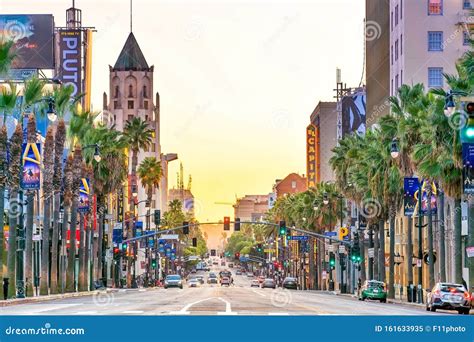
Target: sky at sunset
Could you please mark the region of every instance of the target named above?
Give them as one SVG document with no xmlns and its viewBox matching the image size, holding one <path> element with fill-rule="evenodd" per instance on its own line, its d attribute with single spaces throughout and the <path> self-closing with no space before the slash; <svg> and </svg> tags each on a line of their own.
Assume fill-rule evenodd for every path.
<svg viewBox="0 0 474 342">
<path fill-rule="evenodd" d="M 291 172 L 305 173 L 305 129 L 309 121 L 309 116 L 318 102 L 331 100 L 335 86 L 335 68 L 341 67 L 343 80 L 349 86 L 359 86 L 363 65 L 363 34 L 364 0 L 314 0 L 310 1 L 246 0 L 133 0 L 133 31 L 149 64 L 155 66 L 154 79 L 154 91 L 159 91 L 161 99 L 161 144 L 163 153 L 177 152 L 187 174 L 192 173 L 197 217 L 201 221 L 219 220 L 225 215 L 234 216 L 231 205 L 216 205 L 215 202 L 234 202 L 235 198 L 248 194 L 268 194 L 276 178 L 282 178 Z M 76 0 L 76 7 L 82 9 L 84 26 L 95 26 L 97 30 L 94 37 L 92 97 L 93 107 L 98 110 L 102 109 L 102 93 L 108 90 L 109 74 L 108 65 L 114 64 L 129 32 L 129 0 Z M 0 13 L 53 13 L 56 26 L 65 26 L 65 10 L 71 6 L 72 0 L 0 0 Z M 177 161 L 170 165 L 170 187 L 176 183 Z"/>
</svg>

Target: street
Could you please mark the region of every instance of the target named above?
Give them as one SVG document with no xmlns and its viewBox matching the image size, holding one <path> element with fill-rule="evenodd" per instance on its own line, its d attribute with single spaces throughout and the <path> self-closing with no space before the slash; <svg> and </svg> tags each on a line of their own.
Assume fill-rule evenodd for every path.
<svg viewBox="0 0 474 342">
<path fill-rule="evenodd" d="M 178 288 L 122 289 L 82 297 L 8 306 L 0 308 L 0 315 L 277 315 L 420 315 L 434 315 L 457 314 L 457 312 L 426 312 L 423 307 L 390 303 L 381 303 L 373 301 L 360 301 L 350 296 L 343 296 L 325 292 L 315 291 L 299 291 L 293 290 L 250 288 L 250 280 L 246 275 L 234 275 L 235 285 L 231 287 L 205 284 L 196 288 L 190 288 L 185 285 L 183 290 Z"/>
</svg>

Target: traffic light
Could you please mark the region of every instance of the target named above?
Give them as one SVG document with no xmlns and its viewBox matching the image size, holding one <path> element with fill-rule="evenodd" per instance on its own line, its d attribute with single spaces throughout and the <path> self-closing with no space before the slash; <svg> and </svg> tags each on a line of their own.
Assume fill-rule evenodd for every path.
<svg viewBox="0 0 474 342">
<path fill-rule="evenodd" d="M 279 235 L 282 236 L 286 235 L 287 233 L 286 222 L 282 220 L 283 221 L 279 221 Z"/>
<path fill-rule="evenodd" d="M 114 247 L 113 249 L 113 253 L 114 257 L 118 257 L 120 254 L 120 249 L 118 247 Z"/>
<path fill-rule="evenodd" d="M 236 252 L 234 256 L 236 260 L 240 259 L 240 253 L 238 252 Z"/>
<path fill-rule="evenodd" d="M 189 222 L 185 221 L 184 223 L 183 221 L 183 234 L 187 235 L 188 233 L 189 235 Z"/>
<path fill-rule="evenodd" d="M 197 247 L 197 238 L 193 238 L 192 241 L 192 243 L 193 247 Z"/>
<path fill-rule="evenodd" d="M 230 230 L 230 217 L 224 217 L 224 230 L 228 230 L 226 231 Z"/>
<path fill-rule="evenodd" d="M 330 252 L 329 257 L 329 264 L 332 271 L 334 269 L 336 264 L 335 255 L 333 252 Z"/>
<path fill-rule="evenodd" d="M 262 248 L 262 244 L 258 244 L 257 246 L 257 250 L 260 254 L 261 253 L 263 249 Z"/>
<path fill-rule="evenodd" d="M 156 259 L 152 259 L 151 264 L 152 269 L 156 269 L 157 263 Z"/>
<path fill-rule="evenodd" d="M 464 126 L 460 130 L 460 134 L 461 142 L 464 143 L 474 143 L 474 102 L 468 102 L 465 106 L 465 111 L 467 115 L 468 116 L 467 121 Z"/>
<path fill-rule="evenodd" d="M 354 244 L 351 249 L 351 260 L 355 263 L 359 263 L 361 262 L 360 249 L 358 234 L 355 234 L 354 239 Z"/>
<path fill-rule="evenodd" d="M 154 224 L 156 225 L 160 225 L 161 223 L 161 210 L 157 209 L 154 212 Z"/>
<path fill-rule="evenodd" d="M 235 218 L 234 227 L 234 231 L 240 231 L 240 218 Z"/>
<path fill-rule="evenodd" d="M 126 252 L 127 250 L 127 243 L 122 243 L 122 252 Z"/>
</svg>

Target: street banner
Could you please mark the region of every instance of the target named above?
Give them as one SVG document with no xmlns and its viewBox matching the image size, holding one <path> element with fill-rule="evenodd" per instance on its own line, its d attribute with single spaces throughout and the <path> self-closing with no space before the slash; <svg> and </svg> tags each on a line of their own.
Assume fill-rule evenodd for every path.
<svg viewBox="0 0 474 342">
<path fill-rule="evenodd" d="M 82 212 L 83 213 L 88 212 L 90 207 L 89 202 L 89 193 L 90 195 L 89 180 L 86 178 L 82 178 L 80 187 L 79 192 L 79 197 L 78 212 Z"/>
<path fill-rule="evenodd" d="M 58 76 L 63 85 L 71 85 L 73 89 L 72 97 L 76 96 L 82 93 L 82 31 L 75 29 L 69 29 L 65 30 L 60 30 L 58 34 L 59 36 L 59 55 Z"/>
<path fill-rule="evenodd" d="M 474 194 L 474 143 L 463 143 L 462 146 L 463 173 L 463 192 L 466 194 Z"/>
<path fill-rule="evenodd" d="M 416 200 L 415 196 L 419 188 L 419 181 L 417 177 L 405 177 L 404 180 L 404 215 L 407 216 L 413 216 L 414 214 L 414 210 L 416 206 Z"/>
<path fill-rule="evenodd" d="M 21 184 L 23 189 L 34 190 L 40 190 L 41 160 L 41 145 L 38 143 L 26 143 L 22 145 L 22 177 Z"/>
<path fill-rule="evenodd" d="M 437 196 L 436 198 L 438 191 L 437 186 L 435 182 L 431 182 L 427 180 L 423 180 L 422 183 L 422 195 L 423 193 L 422 202 L 422 213 L 425 217 L 428 213 L 428 186 L 431 186 L 431 214 L 433 215 L 437 214 Z"/>
<path fill-rule="evenodd" d="M 116 224 L 114 227 L 112 237 L 113 243 L 116 244 L 122 243 L 123 239 L 122 225 L 120 224 Z"/>
</svg>

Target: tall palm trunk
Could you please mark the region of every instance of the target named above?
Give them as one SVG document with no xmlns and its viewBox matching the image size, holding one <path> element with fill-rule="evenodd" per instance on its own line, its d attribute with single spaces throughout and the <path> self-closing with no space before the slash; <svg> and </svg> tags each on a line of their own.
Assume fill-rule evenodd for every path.
<svg viewBox="0 0 474 342">
<path fill-rule="evenodd" d="M 6 127 L 5 125 L 0 128 L 0 279 L 3 280 L 4 268 L 4 263 L 6 262 L 5 255 L 6 247 L 4 239 L 4 233 L 3 228 L 5 224 L 4 220 L 5 200 L 5 192 L 7 180 L 7 166 L 6 162 L 7 152 L 7 146 L 8 140 Z"/>
<path fill-rule="evenodd" d="M 381 281 L 385 282 L 386 280 L 385 256 L 385 223 L 382 219 L 379 222 L 379 252 L 378 256 L 379 260 L 379 267 L 378 265 L 379 274 L 378 279 Z"/>
<path fill-rule="evenodd" d="M 433 258 L 434 260 L 433 245 L 433 224 L 431 204 L 431 185 L 432 184 L 428 183 L 427 198 L 428 233 L 428 253 L 429 263 L 428 267 L 429 273 L 429 289 L 433 288 L 435 284 L 435 274 L 434 265 Z"/>
<path fill-rule="evenodd" d="M 60 203 L 60 193 L 56 192 L 54 196 L 53 226 L 52 242 L 51 259 L 51 279 L 50 290 L 51 294 L 58 294 L 58 257 L 59 251 L 58 247 L 59 239 L 59 227 L 60 221 L 59 223 Z"/>
<path fill-rule="evenodd" d="M 445 237 L 445 224 L 444 201 L 444 192 L 441 191 L 438 198 L 439 202 L 439 230 L 440 234 L 439 243 L 439 256 L 440 282 L 446 282 L 446 260 Z M 469 220 L 473 220 L 470 217 Z"/>
<path fill-rule="evenodd" d="M 360 274 L 361 282 L 363 283 L 367 278 L 366 272 L 365 255 L 365 236 L 364 231 L 359 231 L 358 234 L 359 234 L 360 250 L 360 255 L 361 259 L 360 266 Z"/>
<path fill-rule="evenodd" d="M 455 250 L 454 259 L 454 263 L 455 277 L 454 281 L 459 284 L 462 284 L 463 279 L 462 276 L 462 251 L 461 253 L 462 247 L 461 242 L 462 238 L 461 233 L 461 199 L 457 197 L 454 201 L 454 252 Z"/>
<path fill-rule="evenodd" d="M 374 224 L 374 249 L 373 268 L 373 279 L 377 279 L 378 281 L 379 273 L 379 246 L 380 242 L 379 239 L 378 224 Z"/>
<path fill-rule="evenodd" d="M 85 279 L 86 279 L 85 274 L 86 271 L 84 270 L 85 266 L 85 249 L 87 248 L 85 245 L 86 240 L 85 237 L 86 232 L 84 228 L 84 215 L 85 214 L 81 213 L 79 214 L 80 220 L 79 218 L 80 232 L 80 240 L 78 253 L 79 263 L 79 268 L 78 275 L 79 273 L 78 285 L 79 291 L 84 291 L 86 290 Z"/>
<path fill-rule="evenodd" d="M 132 287 L 132 266 L 133 268 L 133 274 L 135 266 L 134 257 L 136 252 L 135 247 L 132 242 L 129 247 L 132 252 L 132 257 L 128 257 L 127 262 L 127 287 L 130 288 Z M 136 182 L 136 171 L 138 163 L 138 150 L 134 149 L 132 151 L 132 163 L 131 168 L 132 182 Z M 128 225 L 127 238 L 129 239 L 133 237 L 133 230 L 134 220 L 129 220 Z M 135 201 L 132 195 L 129 200 L 130 205 L 131 215 L 135 215 L 134 211 L 135 207 Z"/>
<path fill-rule="evenodd" d="M 106 207 L 105 200 L 106 196 L 101 194 L 97 196 L 98 208 L 98 241 L 97 258 L 98 256 L 97 265 L 97 272 L 95 276 L 97 280 L 102 280 L 104 286 L 106 286 L 106 279 L 103 275 L 103 261 L 102 257 L 103 251 L 103 247 L 104 241 L 103 243 L 105 209 Z"/>
<path fill-rule="evenodd" d="M 410 294 L 414 289 L 412 289 L 411 285 L 413 285 L 413 217 L 409 216 L 407 220 L 407 247 L 406 252 L 407 256 L 406 261 L 407 259 L 406 267 L 405 265 L 406 269 L 407 285 L 408 285 L 407 290 L 407 295 L 409 296 Z M 410 297 L 408 297 L 410 301 L 412 301 Z"/>
<path fill-rule="evenodd" d="M 41 259 L 40 295 L 49 295 L 49 282 L 50 250 L 50 239 L 51 217 L 51 210 L 53 199 L 53 184 L 54 162 L 54 139 L 53 128 L 51 125 L 47 131 L 44 147 L 43 161 L 44 169 L 43 186 L 44 206 L 42 242 Z"/>
<path fill-rule="evenodd" d="M 66 241 L 69 218 L 70 220 L 69 215 L 70 207 L 64 205 L 64 210 L 62 223 L 61 236 L 61 244 L 60 242 L 61 249 L 60 256 L 60 261 L 59 284 L 58 284 L 60 292 L 64 294 L 66 287 L 66 281 L 67 263 L 65 259 L 67 255 L 67 239 Z"/>
<path fill-rule="evenodd" d="M 18 223 L 18 215 L 20 214 L 18 204 L 18 193 L 17 189 L 10 189 L 10 195 L 9 228 L 8 245 L 7 268 L 7 272 L 9 281 L 8 294 L 8 298 L 13 298 L 16 294 L 16 253 L 16 230 Z"/>
<path fill-rule="evenodd" d="M 61 245 L 62 259 L 61 266 L 62 264 L 61 273 L 61 290 L 63 293 L 66 289 L 66 282 L 67 276 L 65 275 L 70 273 L 66 270 L 68 270 L 67 255 L 67 233 L 69 226 L 71 207 L 73 196 L 73 185 L 74 181 L 73 170 L 73 156 L 69 155 L 66 161 L 64 169 L 63 181 L 64 187 L 64 212 L 61 235 Z"/>
<path fill-rule="evenodd" d="M 389 232 L 390 236 L 389 245 L 390 243 L 389 252 L 389 285 L 388 294 L 389 298 L 395 298 L 394 275 L 394 266 L 395 262 L 394 258 L 395 254 L 395 216 L 393 212 L 390 216 L 389 223 Z"/>
<path fill-rule="evenodd" d="M 315 271 L 314 252 L 314 245 L 315 241 L 312 239 L 310 239 L 309 244 L 310 242 L 309 257 L 309 279 L 308 288 L 310 289 L 314 289 L 314 277 Z"/>
</svg>

